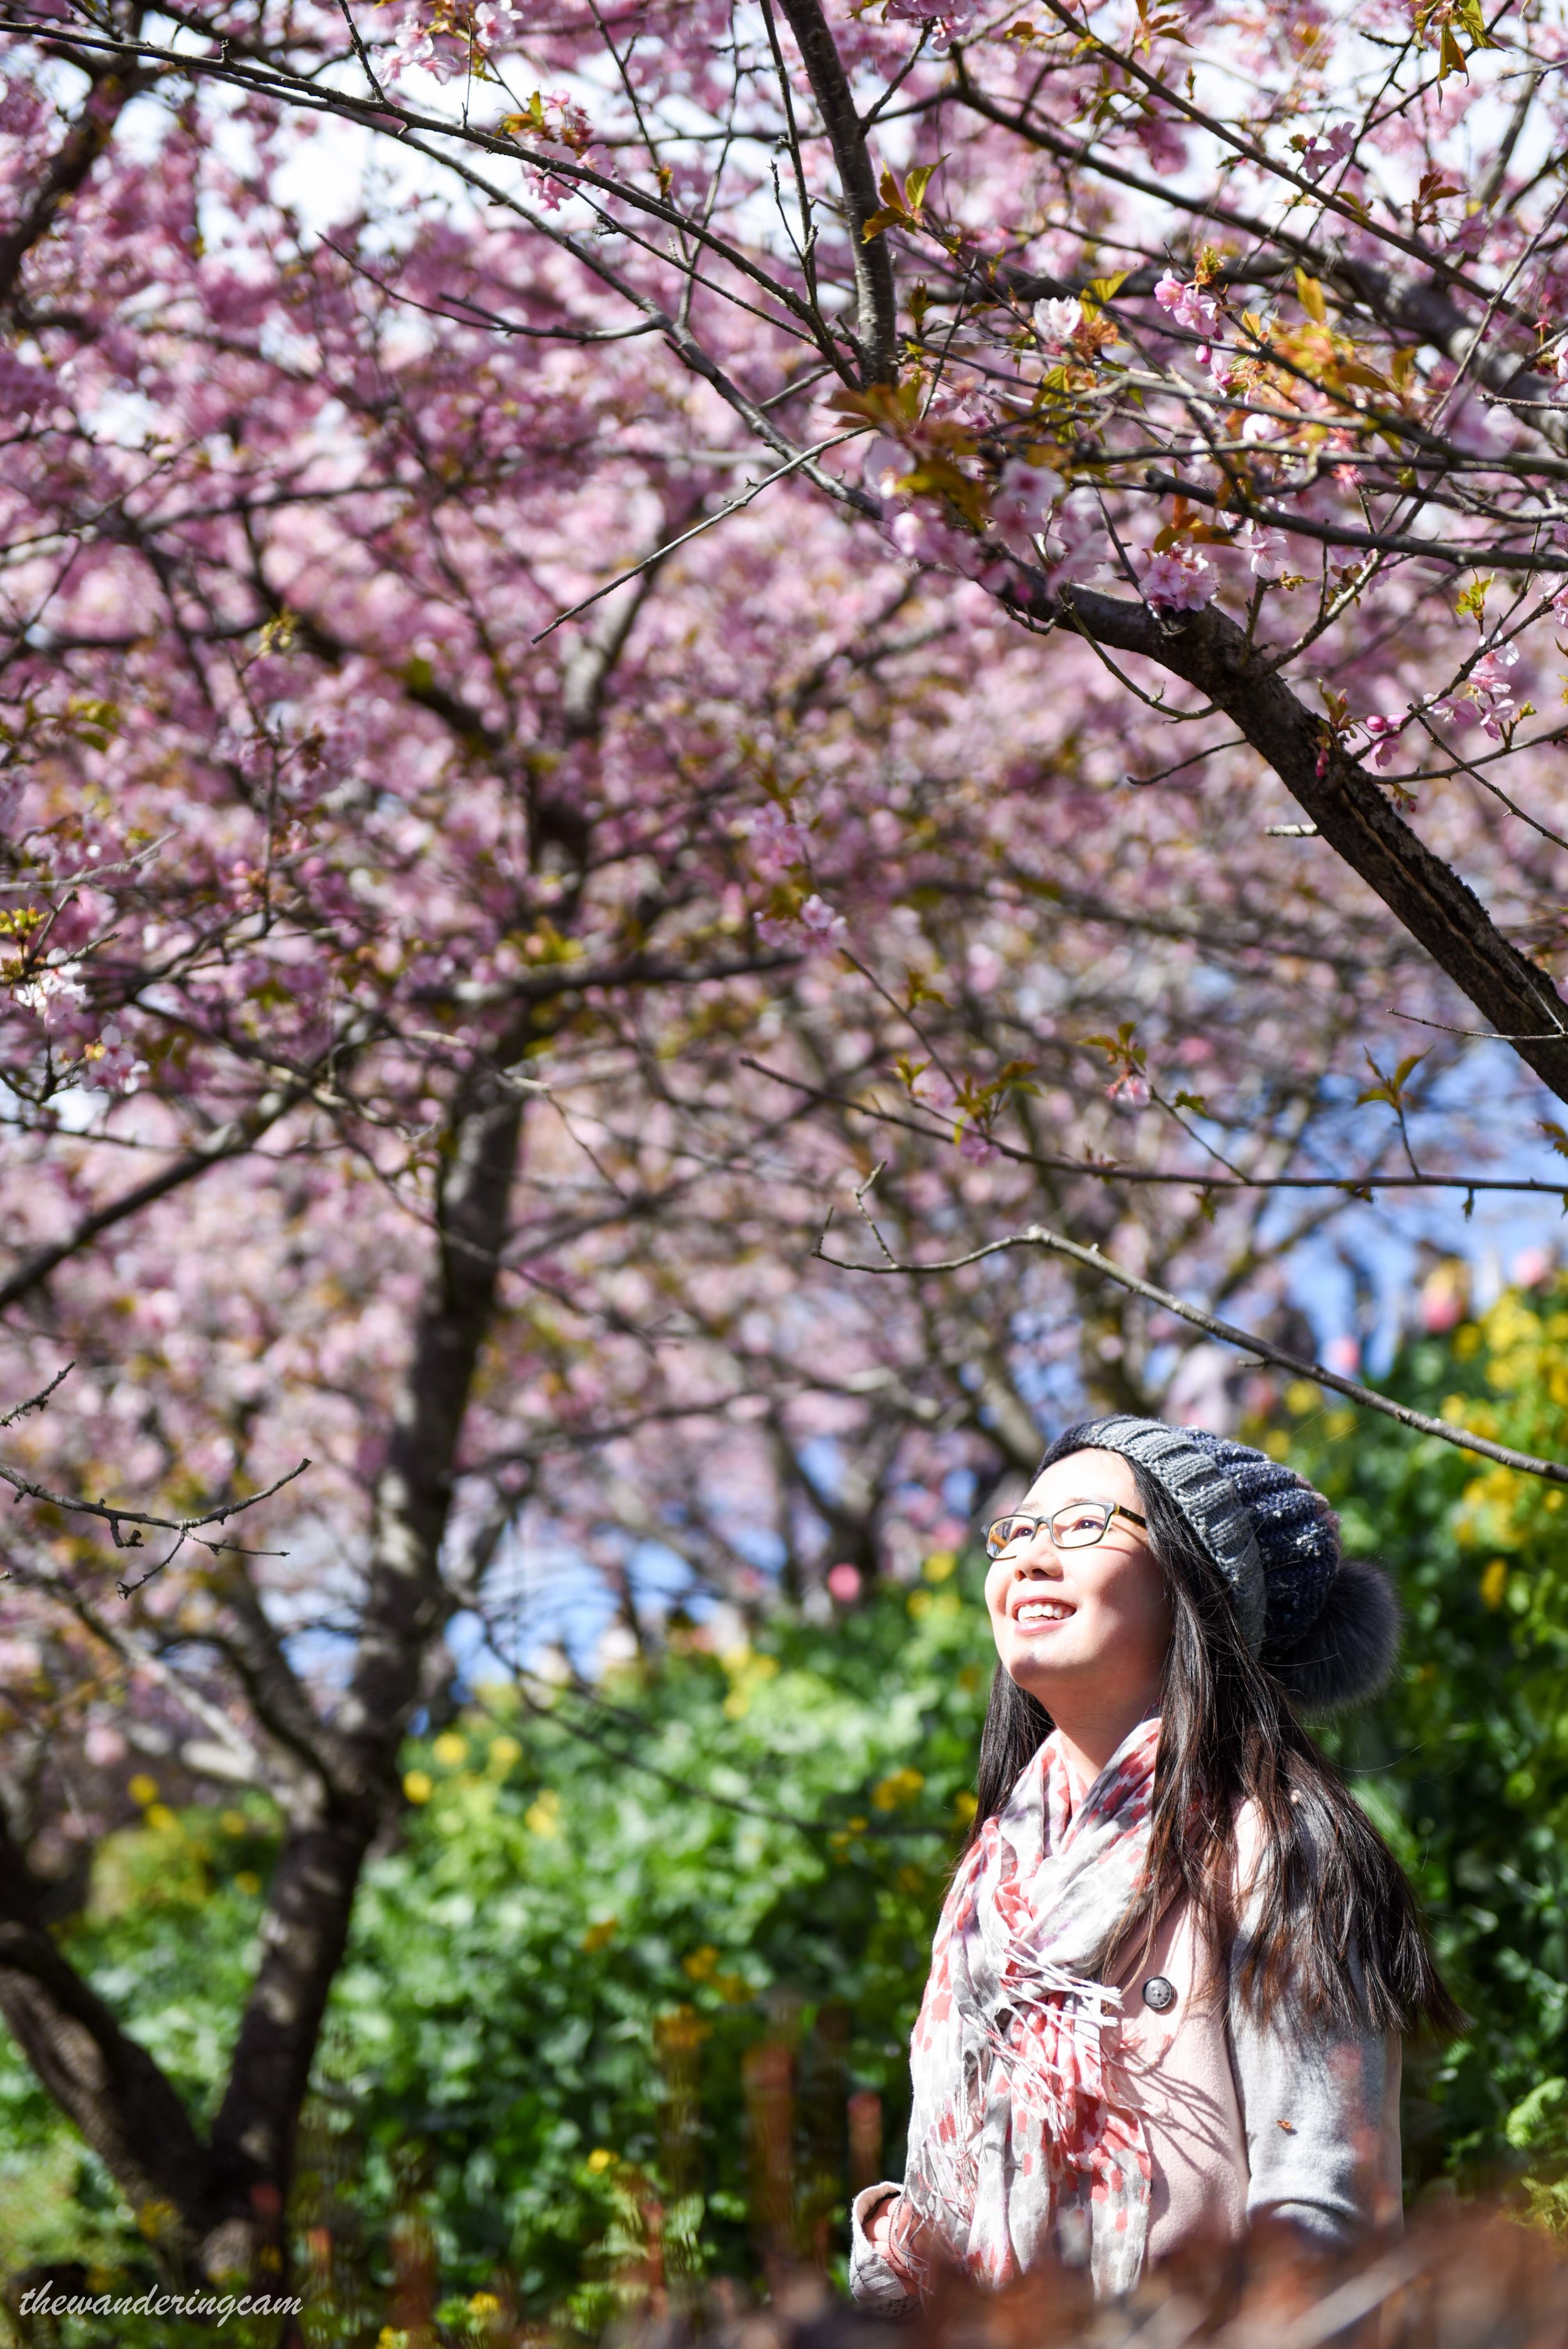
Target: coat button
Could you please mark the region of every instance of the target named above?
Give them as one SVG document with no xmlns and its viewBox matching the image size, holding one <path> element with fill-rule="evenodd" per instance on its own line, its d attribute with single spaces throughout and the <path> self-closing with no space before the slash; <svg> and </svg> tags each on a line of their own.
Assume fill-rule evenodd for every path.
<svg viewBox="0 0 1568 2349">
<path fill-rule="evenodd" d="M 1157 2013 L 1165 2013 L 1175 2004 L 1177 1997 L 1176 1990 L 1169 1979 L 1161 1975 L 1155 1975 L 1144 1982 L 1141 1994 L 1144 2003 Z"/>
</svg>

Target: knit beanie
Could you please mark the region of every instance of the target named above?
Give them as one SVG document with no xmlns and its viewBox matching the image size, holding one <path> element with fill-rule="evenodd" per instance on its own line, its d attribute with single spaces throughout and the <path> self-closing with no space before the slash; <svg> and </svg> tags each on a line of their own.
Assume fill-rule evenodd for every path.
<svg viewBox="0 0 1568 2349">
<path fill-rule="evenodd" d="M 1119 1413 L 1078 1425 L 1051 1448 L 1060 1457 L 1068 1445 L 1117 1452 L 1153 1477 L 1166 1492 L 1230 1589 L 1239 1629 L 1247 1645 L 1303 1709 L 1321 1713 L 1364 1700 L 1382 1687 L 1393 1667 L 1399 1637 L 1398 1604 L 1387 1579 L 1375 1567 L 1342 1557 L 1338 1519 L 1323 1495 L 1295 1472 L 1251 1447 L 1202 1430 Z"/>
</svg>

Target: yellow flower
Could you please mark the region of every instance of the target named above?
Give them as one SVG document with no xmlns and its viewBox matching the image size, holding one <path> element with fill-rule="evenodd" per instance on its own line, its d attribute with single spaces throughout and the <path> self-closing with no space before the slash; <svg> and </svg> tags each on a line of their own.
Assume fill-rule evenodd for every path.
<svg viewBox="0 0 1568 2349">
<path fill-rule="evenodd" d="M 434 1742 L 432 1750 L 435 1758 L 444 1768 L 457 1768 L 467 1757 L 469 1747 L 467 1739 L 458 1733 L 449 1731 L 438 1735 Z"/>
<path fill-rule="evenodd" d="M 468 2313 L 476 2322 L 488 2323 L 501 2313 L 501 2303 L 495 2294 L 481 2291 L 471 2296 L 468 2302 Z"/>
<path fill-rule="evenodd" d="M 1509 1569 L 1507 1559 L 1496 1557 L 1490 1562 L 1480 1578 L 1480 1594 L 1483 1602 L 1489 1609 L 1495 1609 L 1501 1607 L 1506 1595 Z"/>
<path fill-rule="evenodd" d="M 406 1798 L 411 1805 L 421 1806 L 428 1802 L 434 1791 L 434 1782 L 426 1771 L 416 1769 L 406 1774 L 403 1783 L 403 1789 Z"/>
<path fill-rule="evenodd" d="M 933 1552 L 924 1561 L 923 1571 L 927 1581 L 934 1584 L 940 1584 L 949 1579 L 955 1570 L 958 1561 L 955 1553 L 950 1550 Z"/>
<path fill-rule="evenodd" d="M 693 1982 L 701 1982 L 711 1980 L 718 1965 L 720 1953 L 713 1945 L 705 1945 L 685 1957 L 681 1961 L 683 1970 Z"/>
<path fill-rule="evenodd" d="M 502 1734 L 493 1739 L 489 1749 L 489 1761 L 491 1767 L 499 1772 L 510 1770 L 521 1759 L 522 1749 L 519 1742 L 510 1735 Z"/>
<path fill-rule="evenodd" d="M 555 1839 L 560 1834 L 560 1797 L 554 1791 L 546 1788 L 542 1790 L 536 1800 L 524 1813 L 524 1821 L 530 1831 L 544 1839 Z"/>
<path fill-rule="evenodd" d="M 892 1811 L 915 1796 L 923 1790 L 925 1782 L 923 1773 L 906 1765 L 892 1773 L 873 1789 L 872 1796 L 873 1806 L 882 1811 Z"/>
<path fill-rule="evenodd" d="M 157 1780 L 144 1773 L 138 1773 L 128 1782 L 128 1791 L 132 1801 L 142 1806 L 150 1805 L 156 1801 L 159 1790 Z"/>
<path fill-rule="evenodd" d="M 224 1833 L 237 1838 L 249 1833 L 250 1823 L 243 1812 L 232 1808 L 222 1812 L 220 1824 Z"/>
<path fill-rule="evenodd" d="M 178 1831 L 179 1822 L 173 1810 L 164 1804 L 154 1802 L 149 1805 L 144 1813 L 145 1825 L 158 1832 Z"/>
<path fill-rule="evenodd" d="M 136 2209 L 136 2223 L 139 2230 L 147 2240 L 156 2241 L 173 2233 L 179 2215 L 173 2203 L 163 2198 L 151 2197 Z"/>
<path fill-rule="evenodd" d="M 614 2152 L 599 2147 L 589 2154 L 586 2166 L 592 2174 L 600 2175 L 614 2166 L 616 2158 Z"/>
<path fill-rule="evenodd" d="M 686 2055 L 695 2052 L 710 2033 L 712 2026 L 689 2005 L 683 2005 L 656 2018 L 654 2026 L 655 2044 L 661 2055 Z"/>
</svg>

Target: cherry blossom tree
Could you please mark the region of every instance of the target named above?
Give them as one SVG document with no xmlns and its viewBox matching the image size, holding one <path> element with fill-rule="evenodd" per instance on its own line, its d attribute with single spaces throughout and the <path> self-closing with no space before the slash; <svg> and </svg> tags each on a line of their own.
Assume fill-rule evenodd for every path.
<svg viewBox="0 0 1568 2349">
<path fill-rule="evenodd" d="M 1559 13 L 1164 11 L 663 7 L 438 7 L 11 8 L 3 70 L 5 387 L 5 1394 L 71 1380 L 5 1438 L 25 1482 L 183 1523 L 312 1463 L 222 1554 L 119 1549 L 46 1499 L 10 1513 L 1 1634 L 9 1741 L 0 1869 L 0 2004 L 22 2048 L 177 2263 L 217 2274 L 276 2246 L 300 2106 L 366 1855 L 397 1823 L 402 1736 L 449 1702 L 465 1636 L 527 1663 L 551 1559 L 597 1572 L 625 1640 L 655 1636 L 646 1578 L 736 1607 L 833 1603 L 958 1534 L 963 1495 L 1033 1464 L 1042 1415 L 1076 1394 L 1148 1406 L 1181 1373 L 1179 1321 L 1107 1283 L 1097 1264 L 975 1256 L 1043 1215 L 1151 1288 L 1266 1312 L 1282 1260 L 1358 1201 L 1563 1189 L 1517 1157 L 1568 1076 L 1555 984 L 1563 843 L 1551 825 L 1559 586 Z M 201 2123 L 54 1936 L 137 1764 L 160 1789 L 254 1784 L 283 1821 L 259 1965 L 210 2123 Z M 868 1247 L 857 1192 L 897 1260 L 954 1266 L 921 1285 L 857 1283 L 812 1257 L 828 1214 Z"/>
</svg>

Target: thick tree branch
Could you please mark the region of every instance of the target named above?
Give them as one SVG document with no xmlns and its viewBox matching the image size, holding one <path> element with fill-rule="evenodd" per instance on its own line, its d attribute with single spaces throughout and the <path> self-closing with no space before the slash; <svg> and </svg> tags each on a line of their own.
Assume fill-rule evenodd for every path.
<svg viewBox="0 0 1568 2349">
<path fill-rule="evenodd" d="M 1568 1102 L 1568 1009 L 1550 978 L 1506 939 L 1466 883 L 1432 853 L 1323 720 L 1308 711 L 1237 625 L 1213 607 L 1175 616 L 1159 616 L 1146 605 L 1077 586 L 1054 598 L 1040 582 L 1014 594 L 1010 600 L 1033 623 L 1076 626 L 1099 645 L 1147 657 L 1188 683 L 1225 713 L 1278 776 L 1330 846 L 1363 880 L 1551 1091 Z"/>
<path fill-rule="evenodd" d="M 896 378 L 897 319 L 892 260 L 884 236 L 864 242 L 864 227 L 879 206 L 875 177 L 863 125 L 855 108 L 843 65 L 818 0 L 779 0 L 794 36 L 833 153 L 840 181 L 851 250 L 857 296 L 856 343 L 863 383 L 892 383 Z"/>
<path fill-rule="evenodd" d="M 103 70 L 91 74 L 88 93 L 76 121 L 55 155 L 37 188 L 9 230 L 0 236 L 0 316 L 15 308 L 20 298 L 22 272 L 27 254 L 48 233 L 61 210 L 82 187 L 108 146 L 122 110 L 147 78 L 132 67 L 123 70 Z"/>
<path fill-rule="evenodd" d="M 42 1889 L 0 1817 L 0 2010 L 40 2081 L 111 2171 L 135 2209 L 166 2203 L 186 2220 L 192 2250 L 211 2214 L 209 2152 L 193 2127 L 179 2095 L 148 2052 L 124 2033 L 108 2005 L 62 1955 L 46 1927 Z"/>
</svg>

